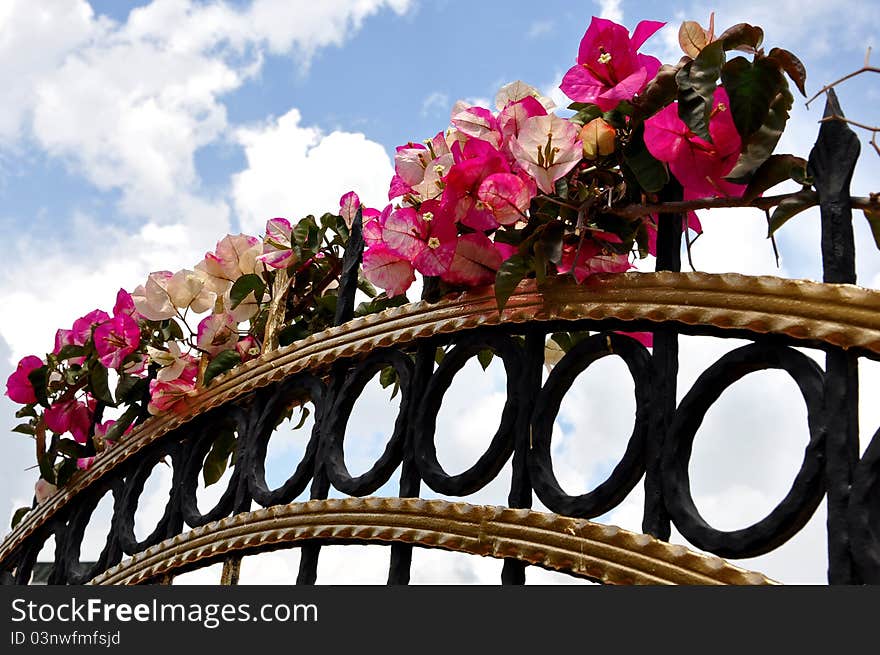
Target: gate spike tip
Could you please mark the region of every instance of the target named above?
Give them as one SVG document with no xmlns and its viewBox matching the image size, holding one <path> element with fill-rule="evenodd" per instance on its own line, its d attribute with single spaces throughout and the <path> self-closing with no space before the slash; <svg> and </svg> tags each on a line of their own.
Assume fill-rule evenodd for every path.
<svg viewBox="0 0 880 655">
<path fill-rule="evenodd" d="M 840 105 L 838 98 L 834 89 L 830 87 L 826 92 L 826 103 L 824 111 L 823 118 L 830 118 L 835 116 L 843 118 L 845 116 Z"/>
</svg>

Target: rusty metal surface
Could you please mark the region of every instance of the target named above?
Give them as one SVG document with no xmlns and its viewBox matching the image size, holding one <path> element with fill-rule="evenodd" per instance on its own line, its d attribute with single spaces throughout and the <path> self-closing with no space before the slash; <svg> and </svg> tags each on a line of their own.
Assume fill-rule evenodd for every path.
<svg viewBox="0 0 880 655">
<path fill-rule="evenodd" d="M 737 585 L 776 584 L 764 575 L 739 568 L 721 559 L 616 527 L 536 511 L 433 500 L 389 498 L 347 498 L 294 503 L 241 514 L 212 523 L 160 543 L 106 571 L 89 583 L 101 585 L 138 584 L 166 576 L 178 569 L 232 555 L 236 558 L 316 539 L 349 543 L 404 543 L 497 558 L 512 558 L 608 584 L 732 584 Z"/>
<path fill-rule="evenodd" d="M 880 354 L 880 292 L 845 284 L 823 284 L 807 281 L 725 274 L 658 272 L 596 276 L 581 286 L 560 279 L 537 292 L 533 284 L 523 283 L 500 315 L 490 288 L 465 293 L 433 303 L 419 302 L 352 320 L 255 359 L 222 376 L 194 398 L 186 415 L 168 414 L 149 419 L 116 448 L 100 456 L 91 470 L 75 475 L 71 482 L 26 516 L 0 545 L 0 564 L 30 534 L 79 493 L 161 437 L 207 411 L 223 405 L 247 393 L 305 370 L 319 371 L 340 360 L 366 354 L 380 347 L 407 345 L 423 338 L 493 325 L 589 319 L 635 320 L 785 335 Z"/>
</svg>

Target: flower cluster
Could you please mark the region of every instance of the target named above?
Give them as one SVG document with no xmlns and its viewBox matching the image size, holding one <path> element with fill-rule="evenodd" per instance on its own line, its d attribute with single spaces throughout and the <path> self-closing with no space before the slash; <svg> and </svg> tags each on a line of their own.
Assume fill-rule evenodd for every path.
<svg viewBox="0 0 880 655">
<path fill-rule="evenodd" d="M 712 20 L 708 29 L 690 20 L 680 27 L 679 39 L 685 54 L 675 66 L 640 51 L 664 23 L 643 20 L 631 34 L 624 26 L 594 16 L 560 88 L 573 101 L 565 110 L 520 80 L 502 87 L 492 109 L 459 102 L 453 107 L 449 126 L 429 139 L 398 146 L 385 209 L 364 208 L 353 191 L 342 196 L 338 213 L 291 222 L 284 218 L 269 219 L 264 236 L 228 235 L 190 269 L 154 272 L 130 294 L 120 289 L 111 314 L 95 309 L 57 332 L 54 350 L 45 357 L 25 356 L 7 382 L 7 396 L 23 406 L 17 415 L 27 420 L 15 430 L 35 437 L 41 476 L 36 495 L 42 498 L 76 470 L 90 467 L 99 453 L 124 437 L 134 424 L 158 413 L 187 411 L 195 395 L 217 375 L 278 345 L 286 345 L 331 325 L 343 253 L 353 221 L 360 215 L 364 242 L 362 290 L 372 298 L 361 311 L 378 311 L 402 299 L 418 273 L 435 281 L 440 293 L 493 284 L 500 311 L 521 279 L 535 278 L 539 288 L 549 276 L 571 275 L 579 284 L 594 274 L 628 271 L 636 258 L 656 253 L 657 217 L 631 217 L 620 207 L 657 200 L 755 196 L 790 175 L 797 180 L 800 158 L 773 154 L 792 104 L 787 77 L 804 93 L 805 71 L 795 55 L 775 47 L 765 54 L 762 29 L 742 23 L 716 36 Z M 226 465 L 228 448 L 211 469 L 214 480 Z M 696 215 L 691 213 L 682 228 L 701 230 Z M 109 408 L 116 408 L 116 418 L 104 420 Z"/>
</svg>

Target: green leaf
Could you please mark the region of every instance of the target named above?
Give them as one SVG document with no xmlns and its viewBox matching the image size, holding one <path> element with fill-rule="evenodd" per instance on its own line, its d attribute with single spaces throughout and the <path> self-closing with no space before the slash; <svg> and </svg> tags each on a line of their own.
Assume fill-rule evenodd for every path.
<svg viewBox="0 0 880 655">
<path fill-rule="evenodd" d="M 801 191 L 794 195 L 781 201 L 772 214 L 770 219 L 768 228 L 769 232 L 768 236 L 772 235 L 786 222 L 793 217 L 816 204 L 816 199 L 814 194 L 809 191 Z"/>
<path fill-rule="evenodd" d="M 328 212 L 323 214 L 320 220 L 321 227 L 325 229 L 336 229 L 337 224 L 341 217 Z"/>
<path fill-rule="evenodd" d="M 299 422 L 293 428 L 293 430 L 297 430 L 301 428 L 305 423 L 307 419 L 310 414 L 310 410 L 305 406 L 301 406 L 301 416 Z"/>
<path fill-rule="evenodd" d="M 625 164 L 642 189 L 648 193 L 657 193 L 669 182 L 669 174 L 665 165 L 651 155 L 644 142 L 644 125 L 640 124 L 638 128 L 633 131 L 628 144 L 623 153 Z"/>
<path fill-rule="evenodd" d="M 121 375 L 115 391 L 116 400 L 120 403 L 126 403 L 140 399 L 144 393 L 148 389 L 149 379 L 128 375 Z"/>
<path fill-rule="evenodd" d="M 758 58 L 754 64 L 743 57 L 736 57 L 722 67 L 721 78 L 730 100 L 730 109 L 734 123 L 744 142 L 761 128 L 767 118 L 771 105 L 786 84 L 778 67 L 764 58 Z"/>
<path fill-rule="evenodd" d="M 603 115 L 602 111 L 596 104 L 572 103 L 574 105 L 582 105 L 580 109 L 576 110 L 576 114 L 569 119 L 574 123 L 582 126 Z"/>
<path fill-rule="evenodd" d="M 445 350 L 441 347 L 437 347 L 435 353 L 435 362 L 437 365 L 441 364 L 445 355 Z"/>
<path fill-rule="evenodd" d="M 236 442 L 236 432 L 230 428 L 220 433 L 213 445 L 204 462 L 203 469 L 203 478 L 206 487 L 212 485 L 218 481 L 226 471 L 229 459 L 235 448 Z"/>
<path fill-rule="evenodd" d="M 265 288 L 265 283 L 259 275 L 255 274 L 246 274 L 237 279 L 230 289 L 230 301 L 231 309 L 235 309 L 249 294 L 253 293 L 257 300 L 261 299 Z"/>
<path fill-rule="evenodd" d="M 14 432 L 32 436 L 35 435 L 35 428 L 29 423 L 23 423 L 14 427 L 12 430 Z"/>
<path fill-rule="evenodd" d="M 478 352 L 477 357 L 478 361 L 481 366 L 483 371 L 485 371 L 491 363 L 494 356 L 494 352 L 490 349 L 484 349 Z"/>
<path fill-rule="evenodd" d="M 681 119 L 694 133 L 707 141 L 712 141 L 709 129 L 709 122 L 715 89 L 725 61 L 723 42 L 717 41 L 705 47 L 696 59 L 684 65 L 676 74 L 675 78 L 678 88 L 678 114 Z"/>
<path fill-rule="evenodd" d="M 204 383 L 206 387 L 214 378 L 241 363 L 241 355 L 235 350 L 231 349 L 222 351 L 215 356 L 206 367 L 204 375 Z"/>
<path fill-rule="evenodd" d="M 743 150 L 735 166 L 725 178 L 731 181 L 741 183 L 749 181 L 757 169 L 769 158 L 776 146 L 785 128 L 793 102 L 793 97 L 784 84 L 781 90 L 771 104 L 763 125 L 750 137 L 743 144 Z"/>
<path fill-rule="evenodd" d="M 873 238 L 878 249 L 880 249 L 880 209 L 876 210 L 862 210 L 869 224 Z"/>
<path fill-rule="evenodd" d="M 28 379 L 34 391 L 37 402 L 44 407 L 49 407 L 49 402 L 47 396 L 48 374 L 48 367 L 44 365 L 35 369 L 28 373 Z"/>
<path fill-rule="evenodd" d="M 778 48 L 772 48 L 766 58 L 771 60 L 777 64 L 783 71 L 785 71 L 795 84 L 802 95 L 806 96 L 805 88 L 806 72 L 804 65 L 794 54 L 786 50 Z"/>
<path fill-rule="evenodd" d="M 95 360 L 90 360 L 88 364 L 89 386 L 93 396 L 98 400 L 110 406 L 115 406 L 116 404 L 109 389 L 107 368 Z"/>
<path fill-rule="evenodd" d="M 122 437 L 128 428 L 139 415 L 141 408 L 137 403 L 127 408 L 125 412 L 121 415 L 107 431 L 104 437 L 104 441 L 119 441 Z"/>
<path fill-rule="evenodd" d="M 495 294 L 499 312 L 503 310 L 516 287 L 527 275 L 535 270 L 535 262 L 532 257 L 520 254 L 515 254 L 502 263 L 496 274 L 495 287 Z"/>
<path fill-rule="evenodd" d="M 14 529 L 21 521 L 24 517 L 32 509 L 29 507 L 21 507 L 16 509 L 12 517 L 11 524 L 10 528 Z"/>
<path fill-rule="evenodd" d="M 38 460 L 38 465 L 40 472 L 42 478 L 48 482 L 54 484 L 56 483 L 56 476 L 54 467 L 55 453 L 52 449 Z"/>
<path fill-rule="evenodd" d="M 279 344 L 281 346 L 286 346 L 291 344 L 308 336 L 311 332 L 306 324 L 302 323 L 296 323 L 284 327 L 278 334 Z"/>
<path fill-rule="evenodd" d="M 74 459 L 86 456 L 86 448 L 75 441 L 71 439 L 60 439 L 57 443 L 57 451 L 65 455 L 70 458 L 74 458 Z"/>
<path fill-rule="evenodd" d="M 654 79 L 649 82 L 645 89 L 639 96 L 636 102 L 636 107 L 642 119 L 647 119 L 671 103 L 676 99 L 678 88 L 676 81 L 676 75 L 680 67 L 664 64 L 660 68 Z"/>
<path fill-rule="evenodd" d="M 744 23 L 740 23 L 731 27 L 719 36 L 717 40 L 723 43 L 724 50 L 744 50 L 748 52 L 755 52 L 760 46 L 763 41 L 763 30 L 759 27 Z"/>
<path fill-rule="evenodd" d="M 797 178 L 800 173 L 805 174 L 807 162 L 803 159 L 790 154 L 771 155 L 753 174 L 743 195 L 745 201 L 750 202 L 772 187 L 784 181 Z"/>
<path fill-rule="evenodd" d="M 381 369 L 379 380 L 383 389 L 394 384 L 398 381 L 398 375 L 396 370 L 392 365 Z"/>
<path fill-rule="evenodd" d="M 56 477 L 56 483 L 59 487 L 65 485 L 77 470 L 77 463 L 75 459 L 64 459 L 57 468 Z"/>
<path fill-rule="evenodd" d="M 85 353 L 85 349 L 83 346 L 74 344 L 69 344 L 61 348 L 61 349 L 55 356 L 60 361 L 61 361 L 76 357 L 82 357 Z"/>
<path fill-rule="evenodd" d="M 15 412 L 15 417 L 18 418 L 36 417 L 37 415 L 33 404 L 29 404 L 24 406 Z"/>
</svg>

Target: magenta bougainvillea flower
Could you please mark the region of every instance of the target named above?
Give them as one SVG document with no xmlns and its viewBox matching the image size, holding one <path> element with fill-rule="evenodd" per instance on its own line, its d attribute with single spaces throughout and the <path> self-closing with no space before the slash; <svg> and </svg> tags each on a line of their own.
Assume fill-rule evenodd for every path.
<svg viewBox="0 0 880 655">
<path fill-rule="evenodd" d="M 657 59 L 637 52 L 646 40 L 666 24 L 662 22 L 652 21 L 640 21 L 631 37 L 626 27 L 605 19 L 593 17 L 591 22 L 580 44 L 576 65 L 566 73 L 559 88 L 573 101 L 596 104 L 602 111 L 612 110 L 622 101 L 631 99 L 645 88 L 648 82 L 656 76 L 661 63 Z"/>
<path fill-rule="evenodd" d="M 442 210 L 450 216 L 453 220 L 473 229 L 482 230 L 491 229 L 499 226 L 490 209 L 478 199 L 478 190 L 485 179 L 496 173 L 510 173 L 510 167 L 504 155 L 488 142 L 477 139 L 470 139 L 460 150 L 460 158 L 451 169 L 445 180 L 445 187 L 442 199 Z"/>
<path fill-rule="evenodd" d="M 498 225 L 513 225 L 518 221 L 527 219 L 525 213 L 536 193 L 537 189 L 534 183 L 530 185 L 519 176 L 509 173 L 496 173 L 484 179 L 477 191 L 477 197 L 490 212 Z"/>
<path fill-rule="evenodd" d="M 544 116 L 536 116 L 526 119 L 518 136 L 510 141 L 511 151 L 517 162 L 528 174 L 532 176 L 540 189 L 546 193 L 553 193 L 555 182 L 569 172 L 582 159 L 582 143 L 579 139 L 579 128 L 571 122 L 551 114 Z"/>
<path fill-rule="evenodd" d="M 58 401 L 54 402 L 46 410 L 43 417 L 46 425 L 53 432 L 59 434 L 70 432 L 78 443 L 86 443 L 91 425 L 93 407 L 95 403 L 93 399 L 89 399 L 89 405 L 76 400 Z"/>
<path fill-rule="evenodd" d="M 29 355 L 20 360 L 15 370 L 7 379 L 7 395 L 12 401 L 22 404 L 28 404 L 36 402 L 36 396 L 32 385 L 28 377 L 29 373 L 43 366 L 44 363 L 42 359 L 33 355 Z"/>
<path fill-rule="evenodd" d="M 109 369 L 118 369 L 126 357 L 134 352 L 139 347 L 141 334 L 138 324 L 131 316 L 123 313 L 100 325 L 95 329 L 94 342 L 100 363 Z"/>
<path fill-rule="evenodd" d="M 671 172 L 683 186 L 685 199 L 722 196 L 740 197 L 744 190 L 744 186 L 731 183 L 723 179 L 733 168 L 740 154 L 741 140 L 729 109 L 729 100 L 724 87 L 718 87 L 715 91 L 709 125 L 709 132 L 712 137 L 712 144 L 694 134 L 678 116 L 677 105 L 671 104 L 645 122 L 645 144 L 654 157 L 668 164 Z"/>
<path fill-rule="evenodd" d="M 502 255 L 494 246 L 493 242 L 481 231 L 464 235 L 458 239 L 453 259 L 448 271 L 441 276 L 443 280 L 451 283 L 478 286 L 492 283 L 502 262 Z"/>
<path fill-rule="evenodd" d="M 560 273 L 572 273 L 579 284 L 589 276 L 598 273 L 614 273 L 628 271 L 632 266 L 628 255 L 610 252 L 606 249 L 601 240 L 592 238 L 585 238 L 581 243 L 564 246 L 561 261 L 558 267 Z M 614 243 L 615 239 L 608 239 L 607 243 Z"/>
<path fill-rule="evenodd" d="M 74 321 L 72 328 L 73 336 L 73 343 L 80 345 L 85 344 L 92 336 L 92 332 L 95 328 L 109 320 L 110 316 L 105 312 L 101 310 L 96 309 Z"/>
</svg>

